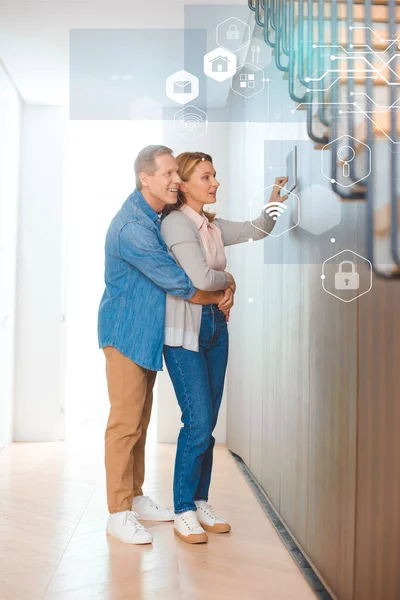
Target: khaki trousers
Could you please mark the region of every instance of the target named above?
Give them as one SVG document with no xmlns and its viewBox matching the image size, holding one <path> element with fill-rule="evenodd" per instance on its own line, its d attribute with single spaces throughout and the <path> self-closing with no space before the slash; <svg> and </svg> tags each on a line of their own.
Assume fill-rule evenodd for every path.
<svg viewBox="0 0 400 600">
<path fill-rule="evenodd" d="M 145 446 L 147 430 L 151 414 L 153 395 L 153 389 L 157 372 L 142 368 L 113 347 L 108 346 L 103 349 L 106 359 L 106 371 L 110 405 L 110 411 L 105 434 L 105 459 L 108 512 L 113 513 L 132 509 L 132 501 L 134 496 L 142 495 L 142 489 L 145 473 Z"/>
</svg>

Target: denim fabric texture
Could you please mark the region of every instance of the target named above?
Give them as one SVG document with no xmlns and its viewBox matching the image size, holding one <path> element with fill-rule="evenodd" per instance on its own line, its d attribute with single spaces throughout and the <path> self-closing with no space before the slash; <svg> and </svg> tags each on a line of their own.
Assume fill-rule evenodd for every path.
<svg viewBox="0 0 400 600">
<path fill-rule="evenodd" d="M 98 324 L 98 335 L 99 347 L 112 346 L 143 368 L 157 371 L 162 370 L 162 355 L 164 340 L 166 293 L 188 299 L 192 297 L 196 291 L 190 279 L 169 253 L 160 232 L 161 218 L 146 201 L 140 191 L 135 190 L 127 199 L 113 219 L 107 232 L 105 246 L 105 290 L 99 307 Z"/>
<path fill-rule="evenodd" d="M 174 509 L 176 514 L 191 510 L 196 510 L 195 500 L 208 500 L 212 469 L 215 440 L 212 433 L 216 425 L 223 393 L 228 354 L 229 339 L 227 325 L 224 314 L 214 305 L 203 306 L 198 352 L 178 347 L 164 346 L 164 357 L 182 413 L 181 419 L 183 424 L 178 437 L 174 476 Z"/>
</svg>

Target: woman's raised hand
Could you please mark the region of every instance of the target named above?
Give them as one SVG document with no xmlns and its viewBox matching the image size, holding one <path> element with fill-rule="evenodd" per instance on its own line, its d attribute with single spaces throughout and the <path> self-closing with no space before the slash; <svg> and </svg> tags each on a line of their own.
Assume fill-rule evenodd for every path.
<svg viewBox="0 0 400 600">
<path fill-rule="evenodd" d="M 288 195 L 280 196 L 281 192 L 284 187 L 288 181 L 288 177 L 277 177 L 275 180 L 274 186 L 271 194 L 269 202 L 283 202 L 288 199 Z"/>
</svg>

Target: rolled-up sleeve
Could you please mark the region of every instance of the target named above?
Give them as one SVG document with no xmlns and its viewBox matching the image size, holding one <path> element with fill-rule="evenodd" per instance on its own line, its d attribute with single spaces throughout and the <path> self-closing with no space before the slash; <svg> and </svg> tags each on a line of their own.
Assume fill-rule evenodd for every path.
<svg viewBox="0 0 400 600">
<path fill-rule="evenodd" d="M 145 225 L 138 221 L 131 221 L 124 226 L 119 233 L 119 251 L 120 257 L 132 265 L 146 276 L 158 286 L 168 293 L 172 295 L 178 296 L 186 300 L 191 298 L 195 294 L 196 290 L 191 280 L 185 272 L 168 252 L 166 246 L 161 243 L 155 232 Z"/>
</svg>

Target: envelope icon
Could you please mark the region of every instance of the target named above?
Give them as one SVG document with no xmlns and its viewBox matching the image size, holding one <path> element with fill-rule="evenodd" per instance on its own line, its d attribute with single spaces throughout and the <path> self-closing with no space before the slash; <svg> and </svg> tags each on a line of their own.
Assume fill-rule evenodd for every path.
<svg viewBox="0 0 400 600">
<path fill-rule="evenodd" d="M 188 94 L 192 93 L 192 85 L 191 81 L 174 81 L 174 93 L 177 94 Z"/>
</svg>

